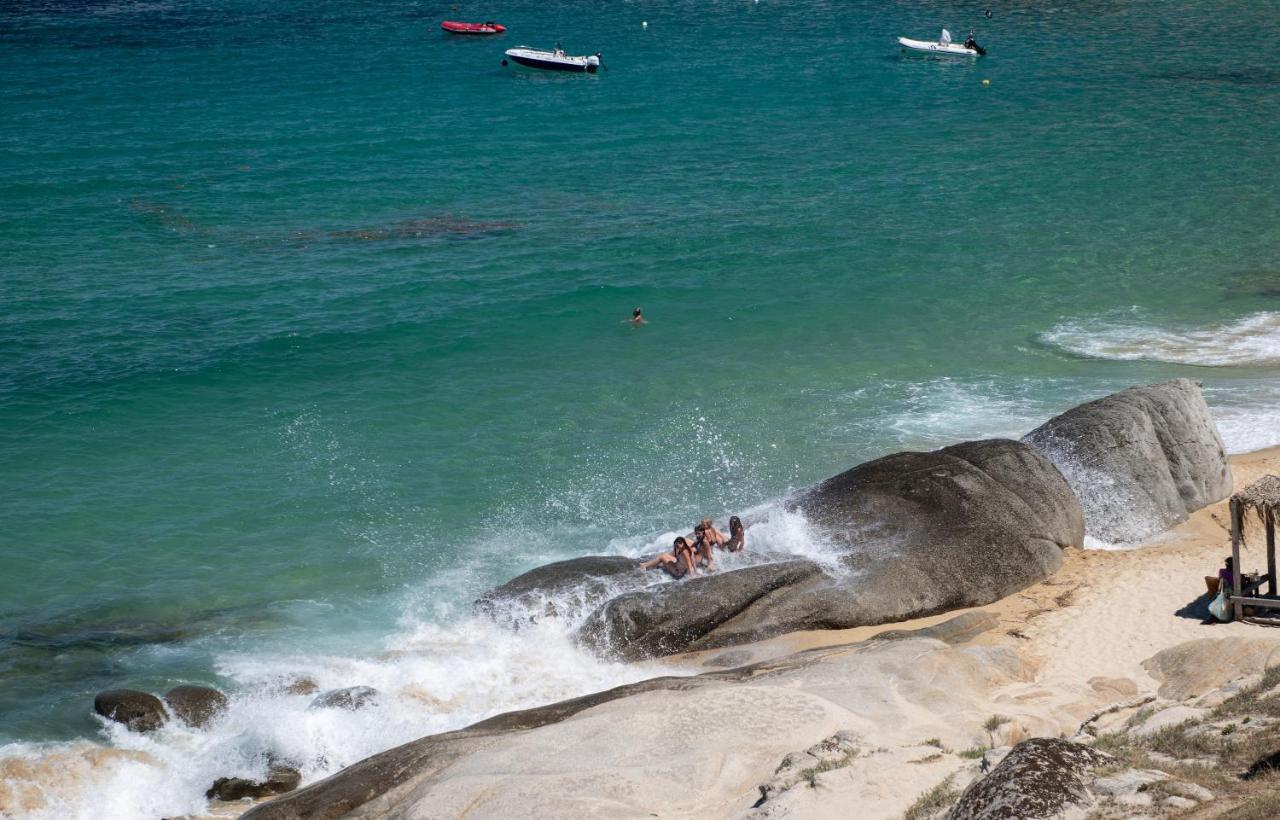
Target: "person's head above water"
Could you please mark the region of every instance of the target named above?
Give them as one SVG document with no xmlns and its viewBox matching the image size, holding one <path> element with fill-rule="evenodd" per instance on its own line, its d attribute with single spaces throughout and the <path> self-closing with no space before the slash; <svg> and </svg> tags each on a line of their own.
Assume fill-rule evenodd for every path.
<svg viewBox="0 0 1280 820">
<path fill-rule="evenodd" d="M 733 535 L 743 531 L 743 526 L 739 517 L 735 515 L 729 519 L 729 526 L 730 534 Z"/>
<path fill-rule="evenodd" d="M 636 307 L 633 311 L 633 318 L 639 318 L 642 314 L 642 307 Z"/>
</svg>

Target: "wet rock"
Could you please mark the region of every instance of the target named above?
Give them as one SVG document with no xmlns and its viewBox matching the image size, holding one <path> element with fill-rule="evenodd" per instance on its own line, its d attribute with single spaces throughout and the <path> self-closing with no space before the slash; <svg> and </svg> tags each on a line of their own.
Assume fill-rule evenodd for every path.
<svg viewBox="0 0 1280 820">
<path fill-rule="evenodd" d="M 839 566 L 831 569 L 802 559 L 758 566 L 643 589 L 612 599 L 589 617 L 580 634 L 589 645 L 606 648 L 627 659 L 740 644 L 795 630 L 844 628 L 889 622 L 990 603 L 1049 576 L 1062 562 L 1062 548 L 1083 544 L 1083 520 L 1080 506 L 1057 468 L 1027 445 L 1007 439 L 963 443 L 931 453 L 899 453 L 858 466 L 800 495 L 792 504 L 807 517 L 815 534 L 842 555 Z"/>
<path fill-rule="evenodd" d="M 283 794 L 297 789 L 301 781 L 301 774 L 296 768 L 282 764 L 275 764 L 269 768 L 267 778 L 261 781 L 235 777 L 218 778 L 206 792 L 206 798 L 224 801 L 235 801 L 245 799 L 258 799 L 269 796 Z"/>
<path fill-rule="evenodd" d="M 1056 463 L 1084 506 L 1088 534 L 1104 542 L 1132 543 L 1182 522 L 1192 512 L 1228 496 L 1232 485 L 1224 446 L 1198 384 L 1185 378 L 1130 389 L 1073 408 L 1040 426 L 1023 439 Z"/>
<path fill-rule="evenodd" d="M 314 680 L 308 677 L 301 677 L 289 681 L 283 686 L 281 691 L 287 694 L 294 695 L 306 695 L 313 694 L 319 691 L 319 687 Z"/>
<path fill-rule="evenodd" d="M 730 668 L 745 665 L 751 662 L 755 654 L 749 650 L 740 649 L 719 653 L 703 662 L 703 666 L 713 668 Z"/>
<path fill-rule="evenodd" d="M 375 703 L 379 693 L 376 689 L 366 686 L 354 686 L 345 688 L 326 691 L 315 698 L 308 707 L 309 709 L 338 708 L 354 711 Z"/>
<path fill-rule="evenodd" d="M 219 691 L 210 687 L 194 685 L 180 685 L 172 689 L 166 694 L 164 699 L 175 716 L 190 726 L 200 728 L 204 726 L 213 718 L 227 709 L 228 701 L 225 695 Z"/>
<path fill-rule="evenodd" d="M 163 703 L 159 698 L 151 694 L 134 690 L 123 689 L 101 692 L 95 697 L 94 710 L 98 715 L 125 725 L 132 731 L 145 732 L 158 729 L 167 721 L 168 717 Z"/>
<path fill-rule="evenodd" d="M 713 634 L 717 626 L 741 614 L 754 603 L 811 579 L 823 577 L 821 569 L 810 561 L 790 561 L 694 578 L 678 584 L 664 584 L 652 589 L 628 593 L 612 599 L 589 617 L 579 632 L 580 639 L 600 651 L 627 660 L 655 657 L 692 649 L 707 649 L 721 645 Z"/>
<path fill-rule="evenodd" d="M 1058 817 L 1073 809 L 1082 809 L 1094 803 L 1088 785 L 1092 768 L 1113 762 L 1114 758 L 1087 746 L 1060 739 L 1038 738 L 1021 742 L 985 777 L 970 785 L 947 816 L 949 820 L 1038 820 Z"/>
<path fill-rule="evenodd" d="M 589 610 L 611 597 L 652 583 L 653 576 L 640 569 L 638 559 L 621 556 L 584 556 L 537 567 L 486 593 L 475 602 L 476 611 L 493 617 L 517 623 L 530 618 L 563 615 L 563 608 Z"/>
</svg>

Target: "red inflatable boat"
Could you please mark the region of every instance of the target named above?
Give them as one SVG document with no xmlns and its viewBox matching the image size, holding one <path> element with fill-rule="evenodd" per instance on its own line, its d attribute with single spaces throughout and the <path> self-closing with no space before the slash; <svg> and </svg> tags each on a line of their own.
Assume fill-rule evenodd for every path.
<svg viewBox="0 0 1280 820">
<path fill-rule="evenodd" d="M 459 22 L 453 21 L 443 21 L 441 27 L 444 31 L 456 34 L 483 35 L 499 34 L 505 31 L 505 26 L 489 21 L 482 23 Z"/>
</svg>

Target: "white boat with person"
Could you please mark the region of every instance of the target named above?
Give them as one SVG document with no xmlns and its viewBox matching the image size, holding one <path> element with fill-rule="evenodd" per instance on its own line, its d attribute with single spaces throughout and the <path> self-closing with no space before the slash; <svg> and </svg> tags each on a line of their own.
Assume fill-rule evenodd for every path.
<svg viewBox="0 0 1280 820">
<path fill-rule="evenodd" d="M 594 73 L 601 67 L 601 54 L 577 56 L 569 55 L 557 44 L 556 48 L 552 51 L 536 49 L 526 46 L 520 46 L 506 50 L 505 55 L 518 64 L 532 68 L 560 71 Z M 508 63 L 504 59 L 503 66 Z"/>
<path fill-rule="evenodd" d="M 951 35 L 947 29 L 943 28 L 938 41 L 922 41 L 898 36 L 898 41 L 903 48 L 919 52 L 943 55 L 968 57 L 985 56 L 986 50 L 976 43 L 972 30 L 963 44 L 954 44 Z"/>
</svg>

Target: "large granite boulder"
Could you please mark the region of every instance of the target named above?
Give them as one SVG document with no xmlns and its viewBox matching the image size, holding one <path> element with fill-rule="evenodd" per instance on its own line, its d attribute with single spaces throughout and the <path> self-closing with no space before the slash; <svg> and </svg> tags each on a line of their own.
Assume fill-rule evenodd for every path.
<svg viewBox="0 0 1280 820">
<path fill-rule="evenodd" d="M 144 732 L 153 731 L 164 725 L 168 718 L 164 705 L 160 699 L 154 695 L 136 690 L 121 689 L 101 692 L 95 696 L 94 709 L 98 715 L 125 725 L 132 731 Z"/>
<path fill-rule="evenodd" d="M 579 634 L 585 641 L 629 659 L 742 643 L 800 629 L 831 629 L 883 623 L 990 603 L 1049 576 L 1061 565 L 1063 548 L 1082 545 L 1084 530 L 1081 507 L 1055 466 L 1025 444 L 1007 439 L 964 443 L 929 453 L 900 453 L 860 465 L 805 492 L 792 503 L 810 522 L 812 533 L 840 558 L 835 566 L 825 567 L 802 561 L 738 570 L 634 592 L 609 602 L 590 617 Z"/>
<path fill-rule="evenodd" d="M 650 589 L 627 593 L 610 600 L 590 615 L 579 634 L 586 642 L 617 657 L 633 660 L 723 645 L 710 635 L 720 626 L 764 599 L 809 580 L 824 577 L 821 567 L 811 561 L 793 560 L 689 579 L 681 583 L 662 584 Z"/>
<path fill-rule="evenodd" d="M 564 615 L 563 609 L 584 610 L 588 611 L 610 597 L 652 583 L 652 578 L 639 567 L 640 562 L 634 558 L 619 556 L 586 556 L 548 564 L 529 571 L 485 593 L 475 604 L 477 611 L 516 623 L 529 618 Z"/>
<path fill-rule="evenodd" d="M 1035 429 L 1022 439 L 1057 464 L 1084 507 L 1088 535 L 1103 542 L 1134 543 L 1185 520 L 1190 513 L 1229 495 L 1232 484 L 1225 449 L 1198 384 L 1187 379 L 1133 388 L 1072 408 Z"/>
<path fill-rule="evenodd" d="M 947 820 L 1048 820 L 1065 816 L 1074 809 L 1079 815 L 1095 801 L 1088 788 L 1092 778 L 1090 770 L 1114 762 L 1114 758 L 1087 746 L 1060 739 L 1036 738 L 1019 743 L 988 775 L 970 785 L 947 816 Z"/>
</svg>

